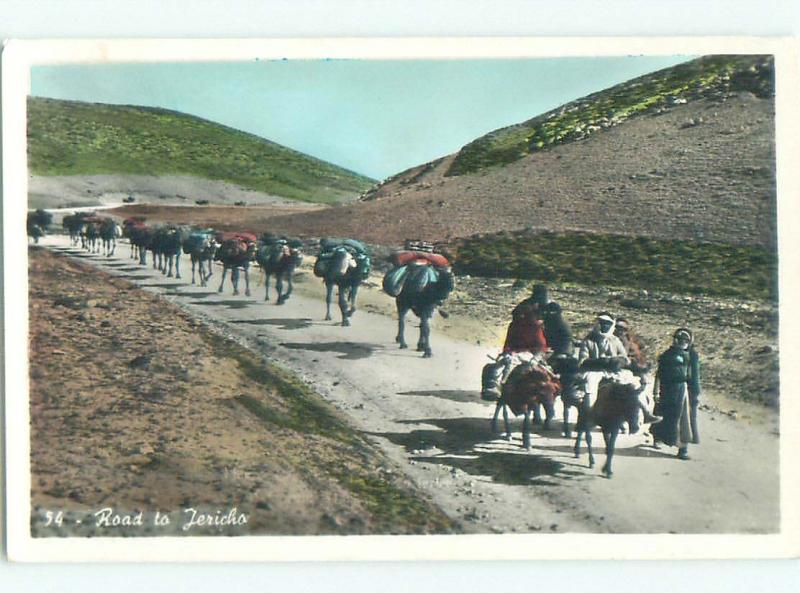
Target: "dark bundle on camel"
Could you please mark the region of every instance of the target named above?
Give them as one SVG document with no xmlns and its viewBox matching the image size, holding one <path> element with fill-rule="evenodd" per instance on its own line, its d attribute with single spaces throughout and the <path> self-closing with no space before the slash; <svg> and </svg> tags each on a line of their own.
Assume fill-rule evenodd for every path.
<svg viewBox="0 0 800 593">
<path fill-rule="evenodd" d="M 544 426 L 547 430 L 554 415 L 554 401 L 561 389 L 561 385 L 556 375 L 542 363 L 535 359 L 514 367 L 511 371 L 502 387 L 501 396 L 498 400 L 492 422 L 492 431 L 496 433 L 498 416 L 502 408 L 506 440 L 511 438 L 507 408 L 511 409 L 515 416 L 524 415 L 523 426 L 523 445 L 526 449 L 530 449 L 531 414 L 534 414 L 534 423 L 541 424 L 540 406 L 544 407 L 546 416 Z"/>
</svg>

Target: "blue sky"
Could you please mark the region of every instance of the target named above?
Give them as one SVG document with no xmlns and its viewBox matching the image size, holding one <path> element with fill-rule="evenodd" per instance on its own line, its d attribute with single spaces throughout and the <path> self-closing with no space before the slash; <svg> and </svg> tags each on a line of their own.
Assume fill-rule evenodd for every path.
<svg viewBox="0 0 800 593">
<path fill-rule="evenodd" d="M 155 106 L 188 113 L 246 131 L 376 179 L 382 179 L 410 167 L 452 153 L 471 140 L 497 128 L 523 121 L 564 103 L 640 75 L 686 61 L 690 56 L 652 57 L 554 58 L 506 60 L 426 60 L 402 61 L 338 60 L 277 60 L 244 62 L 125 64 L 36 66 L 31 71 L 31 95 L 104 103 Z"/>
</svg>

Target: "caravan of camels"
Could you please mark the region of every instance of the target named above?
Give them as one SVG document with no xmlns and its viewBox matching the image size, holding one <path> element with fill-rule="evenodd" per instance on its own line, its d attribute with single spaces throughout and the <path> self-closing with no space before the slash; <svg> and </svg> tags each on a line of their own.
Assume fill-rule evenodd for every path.
<svg viewBox="0 0 800 593">
<path fill-rule="evenodd" d="M 531 423 L 542 423 L 540 409 L 545 409 L 544 426 L 548 428 L 554 415 L 554 400 L 560 397 L 563 404 L 563 435 L 571 438 L 570 407 L 578 409 L 574 455 L 578 458 L 582 441 L 587 443 L 590 467 L 593 463 L 591 429 L 600 426 L 606 445 L 606 461 L 602 472 L 610 478 L 616 437 L 622 430 L 638 431 L 641 423 L 652 423 L 654 439 L 679 447 L 679 458 L 688 458 L 686 444 L 698 441 L 696 424 L 699 364 L 691 343 L 691 332 L 682 328 L 675 334 L 675 356 L 661 355 L 656 373 L 646 364 L 638 341 L 626 322 L 606 312 L 598 314 L 594 330 L 583 340 L 574 340 L 557 304 L 549 298 L 546 285 L 534 284 L 533 294 L 514 309 L 502 352 L 482 369 L 482 399 L 497 403 L 491 427 L 498 434 L 498 416 L 503 412 L 506 439 L 510 439 L 507 409 L 523 417 L 523 447 L 530 448 Z M 190 256 L 192 271 L 191 283 L 206 286 L 213 274 L 214 261 L 223 267 L 218 292 L 222 293 L 229 270 L 233 294 L 238 296 L 242 274 L 245 295 L 250 297 L 250 264 L 258 265 L 266 276 L 264 300 L 270 301 L 270 277 L 275 276 L 275 303 L 282 306 L 291 296 L 296 268 L 302 264 L 305 250 L 317 249 L 313 272 L 325 284 L 326 320 L 330 320 L 334 287 L 337 291 L 341 326 L 349 326 L 356 310 L 359 286 L 371 276 L 371 248 L 355 238 L 323 238 L 318 244 L 291 237 L 164 224 L 149 225 L 143 217 L 131 217 L 118 224 L 113 218 L 78 212 L 64 217 L 63 226 L 70 236 L 72 245 L 109 258 L 115 253 L 117 239 L 128 238 L 131 259 L 146 267 L 149 251 L 152 267 L 169 277 L 181 278 L 181 254 Z M 431 243 L 407 239 L 404 249 L 391 253 L 382 284 L 383 291 L 395 299 L 398 322 L 396 341 L 401 349 L 409 348 L 405 340 L 405 317 L 410 309 L 420 319 L 417 349 L 425 359 L 433 356 L 430 337 L 433 315 L 440 311 L 455 286 L 450 259 Z M 678 397 L 663 397 L 672 387 L 665 382 L 671 359 L 681 359 L 683 390 Z M 28 235 L 38 242 L 49 222 L 39 211 L 28 222 Z M 653 406 L 660 375 L 663 395 L 657 409 Z"/>
</svg>

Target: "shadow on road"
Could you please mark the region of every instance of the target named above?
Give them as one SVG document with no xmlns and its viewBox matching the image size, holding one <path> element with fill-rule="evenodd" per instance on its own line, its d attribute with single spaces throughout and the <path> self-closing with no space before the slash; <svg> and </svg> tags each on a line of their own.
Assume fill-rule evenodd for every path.
<svg viewBox="0 0 800 593">
<path fill-rule="evenodd" d="M 206 298 L 219 294 L 215 291 L 205 292 L 186 291 L 176 290 L 166 290 L 165 295 L 172 296 L 185 297 L 202 298 Z"/>
<path fill-rule="evenodd" d="M 255 303 L 253 301 L 239 300 L 227 300 L 223 301 L 193 301 L 188 304 L 195 305 L 218 306 L 224 306 L 230 309 L 243 309 L 250 305 Z"/>
<path fill-rule="evenodd" d="M 231 320 L 231 323 L 254 325 L 268 325 L 281 326 L 277 329 L 293 330 L 307 328 L 313 325 L 312 319 L 308 318 L 274 318 L 272 319 L 247 319 Z"/>
<path fill-rule="evenodd" d="M 138 284 L 139 287 L 158 288 L 162 288 L 167 289 L 179 287 L 181 285 L 171 282 L 165 282 L 161 283 L 144 283 Z"/>
<path fill-rule="evenodd" d="M 554 484 L 554 482 L 540 479 L 545 476 L 563 479 L 569 479 L 586 476 L 581 470 L 572 468 L 580 467 L 575 463 L 558 461 L 549 454 L 564 447 L 546 446 L 548 438 L 536 439 L 533 444 L 533 451 L 525 451 L 518 443 L 501 445 L 506 450 L 487 450 L 479 446 L 488 446 L 497 437 L 491 432 L 489 418 L 451 418 L 447 419 L 424 419 L 400 422 L 404 424 L 425 424 L 439 428 L 423 428 L 406 433 L 370 433 L 389 440 L 393 443 L 404 447 L 414 460 L 443 465 L 461 470 L 471 475 L 490 476 L 494 481 L 511 485 Z M 443 451 L 441 455 L 420 456 L 418 452 L 433 448 Z M 542 450 L 545 454 L 536 454 L 537 449 Z"/>
<path fill-rule="evenodd" d="M 337 358 L 347 360 L 356 360 L 371 357 L 376 350 L 383 350 L 382 346 L 378 344 L 371 344 L 348 342 L 326 342 L 324 343 L 281 343 L 280 345 L 288 349 L 297 350 L 306 350 L 320 352 L 339 352 L 343 354 Z"/>
<path fill-rule="evenodd" d="M 147 270 L 146 266 L 133 266 L 129 264 L 125 264 L 121 266 L 119 265 L 109 264 L 110 266 L 115 267 L 119 270 L 127 272 Z"/>
<path fill-rule="evenodd" d="M 115 278 L 127 280 L 140 280 L 147 279 L 147 276 L 144 276 L 136 274 L 116 274 L 116 273 L 112 275 Z M 142 286 L 141 284 L 137 286 Z"/>
<path fill-rule="evenodd" d="M 424 390 L 422 391 L 416 391 L 398 392 L 397 395 L 407 396 L 432 397 L 459 402 L 471 403 L 481 401 L 479 391 L 459 390 Z"/>
</svg>

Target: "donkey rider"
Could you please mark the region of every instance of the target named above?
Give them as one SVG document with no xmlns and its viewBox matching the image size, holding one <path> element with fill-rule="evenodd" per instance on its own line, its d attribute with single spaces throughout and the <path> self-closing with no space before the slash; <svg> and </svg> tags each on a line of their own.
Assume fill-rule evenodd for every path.
<svg viewBox="0 0 800 593">
<path fill-rule="evenodd" d="M 628 368 L 631 362 L 625 347 L 619 338 L 614 335 L 615 319 L 607 312 L 603 312 L 598 315 L 596 325 L 581 344 L 578 362 L 580 372 L 577 379 L 585 382 L 585 391 L 590 407 L 596 401 L 599 384 L 603 379 L 609 379 L 620 384 L 635 384 L 640 391 L 639 396 L 639 404 L 644 416 L 644 423 L 656 423 L 661 421 L 660 417 L 651 414 L 642 392 L 643 385 L 640 379 Z M 631 432 L 636 432 L 639 427 L 631 427 Z"/>
</svg>

